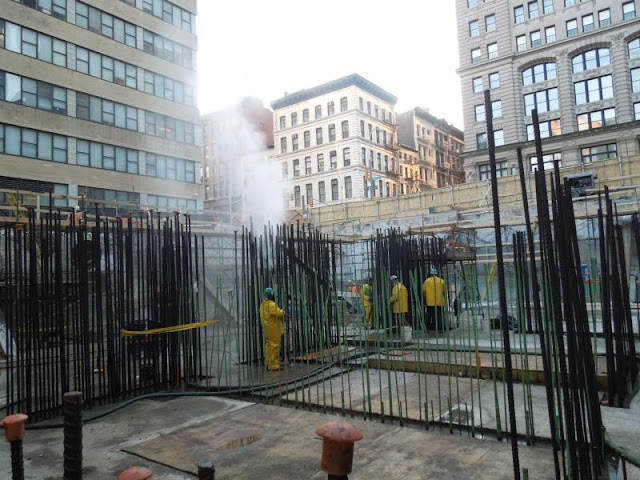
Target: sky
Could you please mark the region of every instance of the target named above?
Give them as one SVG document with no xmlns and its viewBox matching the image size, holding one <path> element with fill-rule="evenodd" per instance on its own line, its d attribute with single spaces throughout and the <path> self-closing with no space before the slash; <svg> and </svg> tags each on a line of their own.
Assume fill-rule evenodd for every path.
<svg viewBox="0 0 640 480">
<path fill-rule="evenodd" d="M 311 88 L 356 72 L 397 97 L 396 114 L 419 106 L 463 129 L 461 83 L 456 72 L 459 64 L 454 0 L 396 0 L 391 2 L 378 0 L 230 0 L 200 0 L 198 4 L 197 29 L 199 40 L 198 65 L 198 103 L 202 114 L 233 106 L 240 97 L 251 96 L 261 99 L 266 107 L 286 93 Z"/>
</svg>

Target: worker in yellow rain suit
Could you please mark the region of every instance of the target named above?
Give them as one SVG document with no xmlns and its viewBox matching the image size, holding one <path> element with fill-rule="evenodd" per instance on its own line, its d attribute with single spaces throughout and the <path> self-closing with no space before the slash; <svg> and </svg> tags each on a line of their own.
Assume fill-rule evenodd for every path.
<svg viewBox="0 0 640 480">
<path fill-rule="evenodd" d="M 370 277 L 367 282 L 362 287 L 361 291 L 363 300 L 364 308 L 364 327 L 368 329 L 372 328 L 372 298 L 373 294 L 372 290 L 373 286 L 373 281 Z"/>
<path fill-rule="evenodd" d="M 390 278 L 392 288 L 390 300 L 393 315 L 394 325 L 399 327 L 404 326 L 408 319 L 408 291 L 396 275 L 392 275 Z"/>
<path fill-rule="evenodd" d="M 438 276 L 438 272 L 436 268 L 431 268 L 430 275 L 423 284 L 422 289 L 426 304 L 427 330 L 444 330 L 446 313 L 446 301 L 447 287 L 446 282 L 442 278 Z"/>
<path fill-rule="evenodd" d="M 265 337 L 265 362 L 269 371 L 276 371 L 280 369 L 279 358 L 281 339 L 284 334 L 284 319 L 285 313 L 282 309 L 278 308 L 274 300 L 274 291 L 270 286 L 264 290 L 264 299 L 260 306 L 260 318 Z"/>
</svg>

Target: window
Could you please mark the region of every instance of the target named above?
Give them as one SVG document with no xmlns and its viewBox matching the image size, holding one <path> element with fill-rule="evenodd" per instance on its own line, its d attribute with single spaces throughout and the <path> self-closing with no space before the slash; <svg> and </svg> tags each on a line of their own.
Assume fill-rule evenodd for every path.
<svg viewBox="0 0 640 480">
<path fill-rule="evenodd" d="M 558 93 L 558 88 L 550 88 L 552 89 L 543 90 L 524 95 L 525 109 L 525 115 L 530 116 L 533 109 L 537 109 L 538 113 L 556 110 L 559 108 Z"/>
<path fill-rule="evenodd" d="M 489 58 L 496 58 L 498 55 L 498 44 L 496 43 L 492 43 L 487 46 L 488 59 Z"/>
<path fill-rule="evenodd" d="M 319 172 L 323 172 L 324 170 L 324 156 L 322 153 L 318 153 L 320 154 L 317 154 L 317 171 Z"/>
<path fill-rule="evenodd" d="M 43 160 L 54 161 L 62 163 L 67 163 L 67 137 L 45 132 L 5 125 L 0 124 L 0 151 L 10 155 L 16 155 Z"/>
<path fill-rule="evenodd" d="M 555 26 L 550 26 L 545 28 L 545 39 L 547 44 L 555 42 L 557 38 L 556 35 L 556 30 Z"/>
<path fill-rule="evenodd" d="M 529 17 L 530 19 L 537 18 L 539 15 L 539 8 L 537 0 L 528 3 L 528 11 Z"/>
<path fill-rule="evenodd" d="M 478 93 L 483 91 L 483 82 L 482 77 L 477 77 L 472 79 L 473 91 L 474 93 Z M 640 46 L 639 44 L 638 51 L 640 54 Z M 640 38 L 638 41 L 640 42 Z"/>
<path fill-rule="evenodd" d="M 284 179 L 288 178 L 288 162 L 282 162 L 281 167 L 282 178 Z"/>
<path fill-rule="evenodd" d="M 552 120 L 539 122 L 540 136 L 542 139 L 551 137 L 561 135 L 561 127 L 559 118 Z M 527 134 L 527 140 L 531 141 L 535 139 L 534 127 L 533 123 L 526 126 Z"/>
<path fill-rule="evenodd" d="M 574 5 L 576 4 L 576 0 L 564 0 L 564 5 L 565 7 L 569 7 Z"/>
<path fill-rule="evenodd" d="M 566 25 L 567 37 L 571 37 L 577 35 L 578 33 L 577 19 L 573 19 L 568 21 L 567 20 Z"/>
<path fill-rule="evenodd" d="M 477 105 L 473 108 L 475 108 L 475 118 L 476 122 L 482 122 L 486 120 L 485 110 L 485 106 L 486 105 L 482 104 L 481 105 Z"/>
<path fill-rule="evenodd" d="M 308 109 L 304 109 L 303 112 L 303 123 L 308 123 L 310 118 L 309 115 L 309 111 Z"/>
<path fill-rule="evenodd" d="M 322 115 L 321 106 L 319 105 L 315 107 L 314 115 L 315 120 L 321 119 Z"/>
<path fill-rule="evenodd" d="M 298 134 L 293 134 L 292 137 L 292 151 L 294 152 L 298 150 L 299 146 L 298 138 Z"/>
<path fill-rule="evenodd" d="M 309 132 L 308 130 L 303 132 L 304 142 L 304 148 L 309 148 L 310 146 L 310 130 Z"/>
<path fill-rule="evenodd" d="M 489 88 L 492 89 L 498 88 L 500 85 L 499 73 L 498 72 L 494 72 L 494 73 L 489 74 L 488 79 L 489 77 Z"/>
<path fill-rule="evenodd" d="M 581 114 L 577 116 L 578 131 L 582 131 L 599 128 L 605 126 L 613 125 L 616 123 L 615 112 L 615 108 L 607 108 L 609 109 L 600 110 Z"/>
<path fill-rule="evenodd" d="M 516 49 L 518 52 L 525 51 L 527 48 L 527 44 L 526 35 L 521 35 L 516 37 Z"/>
<path fill-rule="evenodd" d="M 293 162 L 293 177 L 299 177 L 300 173 L 299 166 L 299 159 L 294 159 Z"/>
<path fill-rule="evenodd" d="M 13 0 L 15 1 L 29 7 L 34 8 L 48 15 L 52 15 L 63 20 L 66 20 L 66 0 L 44 0 L 38 0 L 36 3 L 36 0 Z"/>
<path fill-rule="evenodd" d="M 495 100 L 497 101 L 493 101 L 491 105 L 492 107 L 493 118 L 498 118 L 502 117 L 502 111 L 501 100 Z"/>
<path fill-rule="evenodd" d="M 504 144 L 504 133 L 502 129 L 494 131 L 494 142 L 496 147 L 505 145 Z"/>
<path fill-rule="evenodd" d="M 640 58 L 640 38 L 637 38 L 628 43 L 628 51 L 629 59 L 631 59 Z"/>
<path fill-rule="evenodd" d="M 557 76 L 557 69 L 555 63 L 542 63 L 530 67 L 523 71 L 522 76 L 523 85 L 525 86 L 544 81 L 555 79 Z"/>
<path fill-rule="evenodd" d="M 583 15 L 582 20 L 583 32 L 589 32 L 594 30 L 594 19 L 593 14 Z"/>
<path fill-rule="evenodd" d="M 280 116 L 280 129 L 282 129 L 286 128 L 286 117 L 284 116 Z"/>
<path fill-rule="evenodd" d="M 552 170 L 554 167 L 554 162 L 558 162 L 560 168 L 562 165 L 561 161 L 562 157 L 560 151 L 555 153 L 547 154 L 543 154 L 543 166 L 544 170 Z M 530 163 L 530 167 L 531 171 L 538 170 L 538 161 L 536 155 L 529 158 Z"/>
<path fill-rule="evenodd" d="M 348 120 L 344 120 L 341 124 L 342 134 L 342 138 L 344 139 L 349 137 L 349 124 Z"/>
<path fill-rule="evenodd" d="M 640 68 L 635 68 L 630 70 L 631 74 L 632 90 L 634 93 L 640 92 Z"/>
<path fill-rule="evenodd" d="M 611 20 L 610 9 L 605 9 L 598 12 L 599 25 L 601 28 L 604 27 L 611 25 Z"/>
<path fill-rule="evenodd" d="M 472 63 L 475 63 L 481 60 L 481 50 L 480 48 L 476 48 L 471 50 L 471 59 Z"/>
<path fill-rule="evenodd" d="M 496 30 L 496 19 L 495 14 L 490 14 L 492 15 L 485 16 L 485 28 L 487 33 L 492 32 Z"/>
<path fill-rule="evenodd" d="M 345 180 L 345 198 L 350 199 L 348 198 L 352 198 L 352 177 L 350 176 L 346 176 L 344 182 Z"/>
<path fill-rule="evenodd" d="M 530 33 L 531 48 L 532 47 L 533 48 L 537 47 L 541 45 L 541 34 L 540 30 L 537 30 Z"/>
<path fill-rule="evenodd" d="M 332 142 L 336 140 L 335 124 L 330 124 L 328 127 L 328 129 L 329 141 Z"/>
<path fill-rule="evenodd" d="M 580 105 L 610 98 L 613 98 L 614 93 L 613 89 L 612 74 L 594 78 L 574 83 L 576 105 Z"/>
<path fill-rule="evenodd" d="M 553 1 L 555 0 L 543 0 L 543 13 L 546 14 L 552 13 L 554 10 L 554 5 Z"/>
<path fill-rule="evenodd" d="M 640 120 L 640 102 L 638 102 L 633 104 L 634 108 L 634 119 L 636 120 Z"/>
<path fill-rule="evenodd" d="M 351 165 L 350 149 L 351 148 L 347 147 L 343 149 L 343 163 L 344 167 L 347 167 Z"/>
<path fill-rule="evenodd" d="M 610 144 L 606 144 L 587 147 L 581 149 L 581 158 L 583 163 L 588 163 L 594 161 L 610 158 L 617 158 L 617 143 L 610 143 Z"/>
<path fill-rule="evenodd" d="M 576 73 L 595 68 L 601 67 L 606 65 L 610 65 L 611 61 L 610 50 L 607 48 L 600 48 L 598 49 L 594 49 L 583 52 L 572 59 L 573 73 Z"/>
<path fill-rule="evenodd" d="M 336 179 L 332 179 L 331 182 L 332 200 L 335 201 L 339 199 L 338 190 L 338 180 Z"/>
<path fill-rule="evenodd" d="M 323 203 L 326 202 L 326 195 L 325 182 L 321 180 L 318 184 L 318 198 L 319 202 Z"/>
<path fill-rule="evenodd" d="M 469 36 L 472 37 L 478 36 L 480 32 L 479 29 L 479 24 L 477 20 L 472 20 L 474 21 L 469 22 Z"/>
<path fill-rule="evenodd" d="M 634 19 L 636 15 L 635 6 L 635 2 L 631 1 L 631 2 L 624 3 L 622 6 L 623 16 L 623 20 L 627 20 Z"/>
<path fill-rule="evenodd" d="M 300 207 L 301 205 L 301 193 L 300 186 L 295 186 L 294 189 L 294 203 L 295 207 Z"/>
<path fill-rule="evenodd" d="M 337 153 L 335 150 L 331 150 L 329 155 L 330 157 L 330 169 L 333 170 L 337 168 Z"/>
<path fill-rule="evenodd" d="M 335 114 L 335 109 L 334 102 L 328 102 L 327 107 L 327 116 L 330 116 Z"/>
<path fill-rule="evenodd" d="M 312 157 L 309 156 L 305 157 L 305 174 L 308 175 L 312 174 L 312 163 L 311 158 Z"/>
<path fill-rule="evenodd" d="M 348 102 L 347 97 L 342 97 L 340 101 L 340 111 L 342 112 L 346 112 L 348 108 Z"/>
<path fill-rule="evenodd" d="M 323 131 L 322 127 L 318 127 L 320 128 L 316 128 L 316 145 L 320 145 L 323 144 Z"/>
<path fill-rule="evenodd" d="M 91 31 L 132 47 L 136 48 L 136 27 L 132 24 L 93 7 L 76 1 L 76 25 L 80 27 Z"/>
<path fill-rule="evenodd" d="M 281 153 L 286 153 L 287 151 L 287 139 L 286 137 L 282 137 L 280 140 L 281 146 Z"/>
<path fill-rule="evenodd" d="M 306 201 L 307 201 L 307 205 L 313 205 L 313 185 L 309 183 L 308 182 L 305 186 L 305 192 L 307 196 Z"/>
<path fill-rule="evenodd" d="M 514 7 L 514 21 L 516 24 L 519 23 L 524 22 L 525 18 L 524 11 L 524 6 L 521 5 L 519 6 Z"/>
<path fill-rule="evenodd" d="M 491 174 L 490 163 L 484 164 L 478 164 L 479 176 L 479 180 L 488 180 L 491 178 Z M 509 172 L 507 162 L 505 161 L 496 162 L 496 177 L 498 178 L 508 176 Z"/>
<path fill-rule="evenodd" d="M 478 0 L 467 0 L 467 4 L 468 8 L 473 8 L 477 6 L 478 2 Z"/>
<path fill-rule="evenodd" d="M 487 142 L 487 137 L 486 133 L 480 133 L 476 135 L 477 148 L 478 150 L 482 149 L 486 149 L 488 147 Z"/>
<path fill-rule="evenodd" d="M 292 127 L 297 126 L 297 112 L 293 112 L 292 114 L 291 112 L 291 123 Z"/>
</svg>

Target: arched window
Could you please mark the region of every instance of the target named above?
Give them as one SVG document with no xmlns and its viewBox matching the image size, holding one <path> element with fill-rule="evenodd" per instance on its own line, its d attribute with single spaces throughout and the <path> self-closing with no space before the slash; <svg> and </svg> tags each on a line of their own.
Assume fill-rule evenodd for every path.
<svg viewBox="0 0 640 480">
<path fill-rule="evenodd" d="M 572 61 L 573 69 L 573 73 L 576 73 L 611 64 L 610 48 L 599 48 L 597 49 L 587 50 L 575 56 Z"/>
<path fill-rule="evenodd" d="M 535 65 L 528 68 L 522 72 L 522 80 L 524 86 L 547 80 L 555 79 L 557 76 L 557 69 L 555 63 L 541 63 L 536 65 Z"/>
<path fill-rule="evenodd" d="M 640 38 L 637 38 L 628 43 L 628 49 L 629 59 L 639 58 L 640 56 Z"/>
</svg>

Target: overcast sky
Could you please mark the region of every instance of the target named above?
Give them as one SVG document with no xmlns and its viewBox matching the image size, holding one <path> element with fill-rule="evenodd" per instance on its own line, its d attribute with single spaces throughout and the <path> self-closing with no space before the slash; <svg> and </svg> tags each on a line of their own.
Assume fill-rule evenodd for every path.
<svg viewBox="0 0 640 480">
<path fill-rule="evenodd" d="M 199 70 L 199 105 L 202 114 L 231 106 L 242 96 L 259 97 L 269 109 L 271 102 L 289 92 L 306 89 L 356 72 L 399 98 L 395 111 L 400 113 L 417 106 L 427 108 L 435 115 L 444 118 L 459 128 L 463 127 L 460 82 L 456 70 L 459 64 L 454 0 L 396 0 L 391 2 L 376 0 L 270 0 L 206 0 L 198 2 Z"/>
</svg>

